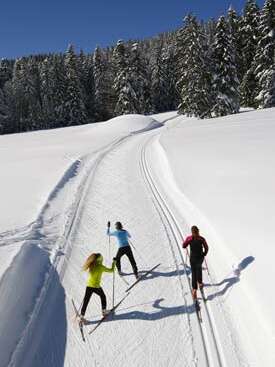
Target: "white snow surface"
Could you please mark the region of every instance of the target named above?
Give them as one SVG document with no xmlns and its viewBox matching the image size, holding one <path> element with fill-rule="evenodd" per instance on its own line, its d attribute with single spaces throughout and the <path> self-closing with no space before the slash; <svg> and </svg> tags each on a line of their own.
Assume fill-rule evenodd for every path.
<svg viewBox="0 0 275 367">
<path fill-rule="evenodd" d="M 0 222 L 0 367 L 125 366 L 269 366 L 275 365 L 274 314 L 275 298 L 272 293 L 273 263 L 275 252 L 272 245 L 275 232 L 274 222 L 275 186 L 275 109 L 247 112 L 227 117 L 201 121 L 180 116 L 173 112 L 152 116 L 126 115 L 107 122 L 55 130 L 4 136 L 0 136 L 1 187 L 0 196 L 2 211 Z M 71 299 L 80 307 L 85 290 L 86 276 L 80 269 L 90 252 L 102 252 L 105 264 L 110 265 L 117 248 L 113 239 L 109 248 L 105 227 L 108 220 L 122 222 L 132 235 L 135 256 L 141 272 L 159 263 L 159 268 L 132 289 L 129 295 L 109 321 L 104 323 L 90 337 L 88 333 L 100 317 L 100 305 L 96 295 L 91 299 L 86 316 L 90 323 L 84 327 L 86 342 L 82 341 L 74 315 Z M 190 292 L 189 282 L 190 272 L 185 263 L 185 253 L 178 247 L 192 224 L 197 224 L 208 241 L 210 248 L 207 264 L 210 272 L 204 271 L 206 305 L 201 301 L 203 323 L 199 323 Z M 102 278 L 109 308 L 112 302 L 113 276 L 107 274 Z M 115 301 L 122 299 L 127 288 L 123 280 L 115 275 Z M 134 281 L 128 261 L 123 258 L 122 265 L 129 283 Z"/>
</svg>

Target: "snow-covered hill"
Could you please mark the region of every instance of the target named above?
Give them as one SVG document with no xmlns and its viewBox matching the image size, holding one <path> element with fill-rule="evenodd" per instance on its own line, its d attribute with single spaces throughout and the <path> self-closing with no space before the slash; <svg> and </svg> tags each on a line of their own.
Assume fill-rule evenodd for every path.
<svg viewBox="0 0 275 367">
<path fill-rule="evenodd" d="M 274 202 L 274 151 L 275 109 L 247 112 L 224 118 L 200 121 L 179 116 L 174 112 L 148 117 L 133 115 L 119 117 L 108 122 L 70 128 L 0 137 L 1 188 L 0 199 L 3 214 L 0 221 L 0 316 L 0 366 L 40 366 L 148 366 L 272 366 L 275 362 L 274 351 L 274 299 L 271 295 L 274 227 L 272 223 Z M 92 324 L 85 327 L 86 343 L 81 342 L 79 330 L 73 319 L 72 298 L 80 306 L 84 292 L 86 275 L 80 270 L 86 257 L 92 252 L 102 252 L 108 265 L 116 251 L 115 243 L 109 248 L 105 233 L 106 220 L 121 220 L 132 234 L 136 258 L 141 271 L 159 263 L 160 267 L 144 281 L 135 287 L 110 322 L 102 324 L 90 338 L 87 333 L 97 319 L 100 310 L 97 298 L 92 299 L 86 313 Z M 188 270 L 184 265 L 185 255 L 180 249 L 181 236 L 186 236 L 190 225 L 195 223 L 200 226 L 210 245 L 209 262 L 210 276 L 205 270 L 206 290 L 209 301 L 202 311 L 203 323 L 198 322 L 189 289 Z M 116 276 L 115 285 L 117 302 L 125 294 L 126 284 Z M 110 306 L 112 295 L 112 277 L 106 275 L 103 284 Z M 125 260 L 123 266 L 125 271 L 131 270 Z M 133 277 L 129 274 L 126 279 L 131 283 Z"/>
</svg>

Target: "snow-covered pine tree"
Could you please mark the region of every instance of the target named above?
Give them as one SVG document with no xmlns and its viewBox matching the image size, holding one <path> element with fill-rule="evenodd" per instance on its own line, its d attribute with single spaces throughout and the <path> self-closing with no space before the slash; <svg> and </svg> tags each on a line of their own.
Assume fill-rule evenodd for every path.
<svg viewBox="0 0 275 367">
<path fill-rule="evenodd" d="M 274 61 L 267 71 L 263 76 L 264 81 L 260 81 L 262 85 L 261 99 L 262 101 L 262 108 L 268 108 L 275 107 L 275 58 L 274 56 Z"/>
<path fill-rule="evenodd" d="M 163 112 L 177 109 L 179 102 L 179 93 L 176 88 L 177 76 L 176 55 L 175 37 L 170 37 L 160 37 L 157 41 L 153 49 L 151 64 L 151 98 L 153 111 L 158 112 Z"/>
<path fill-rule="evenodd" d="M 27 72 L 25 76 L 26 80 L 25 81 L 25 89 L 26 97 L 29 103 L 28 112 L 28 121 L 29 129 L 33 130 L 41 128 L 42 116 L 42 111 L 41 88 L 41 84 L 39 72 L 39 60 L 35 57 L 30 57 L 27 61 Z"/>
<path fill-rule="evenodd" d="M 67 125 L 82 124 L 87 123 L 87 112 L 85 106 L 83 92 L 81 84 L 79 79 L 78 68 L 78 61 L 74 49 L 72 45 L 70 45 L 65 55 L 64 63 L 65 67 L 66 89 L 65 102 L 63 110 L 65 121 Z"/>
<path fill-rule="evenodd" d="M 40 70 L 41 90 L 42 112 L 43 120 L 45 125 L 44 126 L 48 128 L 52 128 L 58 126 L 57 121 L 58 121 L 58 117 L 55 110 L 57 101 L 56 102 L 58 92 L 58 88 L 56 84 L 56 80 L 54 70 L 54 57 L 48 56 L 40 65 L 39 72 Z"/>
<path fill-rule="evenodd" d="M 27 123 L 29 112 L 29 103 L 26 92 L 27 86 L 26 87 L 27 73 L 27 58 L 20 58 L 22 59 L 17 59 L 14 65 L 13 75 L 12 82 L 12 89 L 14 105 L 12 111 L 12 118 L 16 123 L 15 127 L 15 131 L 26 131 L 30 129 Z"/>
<path fill-rule="evenodd" d="M 212 109 L 214 116 L 224 116 L 230 114 L 239 112 L 240 103 L 239 82 L 237 74 L 234 45 L 232 41 L 231 33 L 227 22 L 224 16 L 219 18 L 216 28 L 215 41 L 213 47 L 212 61 L 215 66 L 213 78 L 214 105 Z"/>
<path fill-rule="evenodd" d="M 133 89 L 136 97 L 135 106 L 136 113 L 143 114 L 149 114 L 152 110 L 150 91 L 149 84 L 149 72 L 146 67 L 145 58 L 142 58 L 140 49 L 138 43 L 133 43 L 130 50 L 129 67 L 130 78 Z"/>
<path fill-rule="evenodd" d="M 79 56 L 78 69 L 79 78 L 81 86 L 84 104 L 87 112 L 87 116 L 90 122 L 95 121 L 95 88 L 94 83 L 93 60 L 93 55 L 85 55 L 82 49 Z"/>
<path fill-rule="evenodd" d="M 259 7 L 255 0 L 247 0 L 244 10 L 244 13 L 242 18 L 240 31 L 241 37 L 241 52 L 242 66 L 244 73 L 242 80 L 240 89 L 241 95 L 241 105 L 244 106 L 255 107 L 255 99 L 256 95 L 255 93 L 257 85 L 254 71 L 251 67 L 255 56 L 257 44 L 259 39 L 258 29 L 259 23 Z"/>
<path fill-rule="evenodd" d="M 111 63 L 108 63 L 107 57 L 105 52 L 101 48 L 97 47 L 95 50 L 93 57 L 94 69 L 94 78 L 95 100 L 95 121 L 103 121 L 107 120 L 111 118 L 113 114 L 113 95 L 112 84 L 110 80 L 110 75 L 112 67 Z"/>
<path fill-rule="evenodd" d="M 235 51 L 235 59 L 237 70 L 239 80 L 242 80 L 244 74 L 244 70 L 242 59 L 241 36 L 240 30 L 242 23 L 242 18 L 240 17 L 232 6 L 231 5 L 228 11 L 227 18 L 227 19 L 232 40 L 232 46 Z"/>
<path fill-rule="evenodd" d="M 190 15 L 185 18 L 185 53 L 182 62 L 181 76 L 180 85 L 182 86 L 181 95 L 181 102 L 179 110 L 180 113 L 201 118 L 210 117 L 211 113 L 212 100 L 211 95 L 211 70 L 209 67 L 209 62 L 204 44 L 206 42 L 205 35 L 203 33 L 203 29 L 198 23 L 195 17 Z"/>
<path fill-rule="evenodd" d="M 254 72 L 257 82 L 257 91 L 258 93 L 256 99 L 257 107 L 264 108 L 265 102 L 266 88 L 269 84 L 268 80 L 270 79 L 270 71 L 274 62 L 275 48 L 275 0 L 266 0 L 264 6 L 261 11 L 259 26 L 259 32 L 260 38 L 257 46 L 256 55 L 254 60 L 253 67 Z"/>
<path fill-rule="evenodd" d="M 113 56 L 115 64 L 116 70 L 116 76 L 114 82 L 114 87 L 116 95 L 115 115 L 117 116 L 125 114 L 138 113 L 140 112 L 137 110 L 138 102 L 138 97 L 135 92 L 132 85 L 132 81 L 130 69 L 130 59 L 128 50 L 127 50 L 123 41 L 119 40 L 114 50 Z"/>
<path fill-rule="evenodd" d="M 14 63 L 9 60 L 5 59 L 1 59 L 0 62 L 0 88 L 4 89 L 3 88 L 6 82 L 12 79 L 12 73 L 13 65 Z"/>
</svg>

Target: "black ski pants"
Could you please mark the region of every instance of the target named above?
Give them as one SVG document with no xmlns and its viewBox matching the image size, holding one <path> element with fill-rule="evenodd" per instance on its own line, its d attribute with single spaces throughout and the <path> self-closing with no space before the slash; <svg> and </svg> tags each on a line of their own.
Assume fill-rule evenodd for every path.
<svg viewBox="0 0 275 367">
<path fill-rule="evenodd" d="M 190 262 L 192 275 L 192 288 L 196 290 L 198 289 L 198 283 L 202 284 L 202 266 L 204 258 L 205 257 L 196 257 L 192 258 L 191 256 Z"/>
<path fill-rule="evenodd" d="M 128 258 L 130 262 L 133 269 L 134 274 L 136 274 L 137 276 L 138 271 L 135 259 L 134 258 L 132 250 L 130 246 L 120 247 L 119 249 L 116 256 L 116 265 L 119 272 L 121 271 L 121 260 L 122 256 L 126 255 Z"/>
<path fill-rule="evenodd" d="M 97 294 L 100 298 L 101 300 L 102 310 L 106 309 L 107 304 L 106 297 L 106 296 L 102 288 L 101 287 L 99 288 L 86 287 L 86 290 L 82 306 L 81 311 L 81 315 L 84 316 L 91 297 L 93 293 Z"/>
</svg>

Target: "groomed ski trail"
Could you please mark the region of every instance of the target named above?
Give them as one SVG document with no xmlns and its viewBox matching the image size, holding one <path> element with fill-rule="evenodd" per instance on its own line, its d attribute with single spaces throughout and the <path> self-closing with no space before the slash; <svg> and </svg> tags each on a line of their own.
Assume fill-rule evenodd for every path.
<svg viewBox="0 0 275 367">
<path fill-rule="evenodd" d="M 106 156 L 99 167 L 85 200 L 85 204 L 78 222 L 78 229 L 73 240 L 74 244 L 63 282 L 68 297 L 78 300 L 79 307 L 85 291 L 86 276 L 80 270 L 84 260 L 92 252 L 101 252 L 108 266 L 117 249 L 113 240 L 110 256 L 106 231 L 107 220 L 115 221 L 120 220 L 131 233 L 133 237 L 134 244 L 138 249 L 138 253 L 134 251 L 140 271 L 146 270 L 157 263 L 161 263 L 160 267 L 131 290 L 130 294 L 111 320 L 102 324 L 95 334 L 87 337 L 87 332 L 100 317 L 100 307 L 98 298 L 93 297 L 87 311 L 86 317 L 92 322 L 87 326 L 85 346 L 80 339 L 74 324 L 69 321 L 70 301 L 67 305 L 68 313 L 68 329 L 65 366 L 104 366 L 110 364 L 117 366 L 190 366 L 205 365 L 205 357 L 200 340 L 194 337 L 196 330 L 191 328 L 196 315 L 191 297 L 184 284 L 183 269 L 175 266 L 175 260 L 171 245 L 172 240 L 171 233 L 164 227 L 141 175 L 139 164 L 142 145 L 148 133 L 133 136 Z M 103 287 L 107 295 L 109 305 L 111 305 L 112 279 L 107 273 L 104 278 Z M 121 299 L 125 293 L 126 287 L 119 277 L 116 277 L 116 300 Z M 130 273 L 131 269 L 127 261 L 123 260 L 123 270 Z M 183 303 L 184 292 L 190 298 Z M 126 278 L 133 281 L 134 277 L 130 275 Z M 177 264 L 181 264 L 177 255 Z"/>
<path fill-rule="evenodd" d="M 107 366 L 174 366 L 235 366 L 235 364 L 226 364 L 220 339 L 207 306 L 203 305 L 203 325 L 199 324 L 192 300 L 186 266 L 180 247 L 182 233 L 172 212 L 154 180 L 146 155 L 147 150 L 152 138 L 159 135 L 158 130 L 139 134 L 132 134 L 117 141 L 98 153 L 79 189 L 78 199 L 68 220 L 63 238 L 62 253 L 56 255 L 56 261 L 53 267 L 52 280 L 37 303 L 29 328 L 14 354 L 9 366 L 37 367 Z M 132 289 L 129 296 L 110 321 L 101 325 L 96 334 L 89 336 L 85 328 L 86 344 L 81 341 L 78 327 L 73 323 L 72 297 L 79 307 L 85 291 L 86 275 L 81 272 L 81 267 L 86 257 L 92 252 L 102 252 L 105 263 L 110 264 L 117 247 L 113 241 L 110 252 L 106 235 L 106 220 L 120 220 L 131 233 L 138 252 L 134 252 L 140 270 L 146 270 L 157 262 L 161 262 L 161 267 L 145 280 Z M 94 295 L 88 308 L 86 317 L 91 320 L 91 326 L 100 318 L 99 301 Z M 103 285 L 110 306 L 112 291 L 112 277 L 105 274 Z M 125 293 L 126 285 L 117 275 L 116 280 L 116 300 L 121 299 Z M 123 271 L 132 272 L 126 260 L 122 260 Z M 53 280 L 58 277 L 58 287 Z M 60 319 L 60 309 L 62 309 L 62 319 Z M 130 274 L 126 279 L 133 280 Z"/>
</svg>

